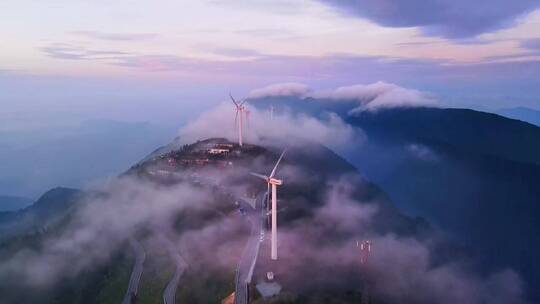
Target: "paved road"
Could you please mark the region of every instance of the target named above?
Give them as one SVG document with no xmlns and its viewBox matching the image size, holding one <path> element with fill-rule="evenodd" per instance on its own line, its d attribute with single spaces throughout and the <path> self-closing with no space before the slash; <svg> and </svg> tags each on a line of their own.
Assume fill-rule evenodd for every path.
<svg viewBox="0 0 540 304">
<path fill-rule="evenodd" d="M 243 199 L 228 191 L 214 181 L 199 176 L 194 179 L 199 183 L 204 185 L 213 187 L 218 191 L 234 199 L 238 202 L 238 209 L 243 210 L 242 214 L 251 222 L 251 232 L 236 270 L 235 285 L 235 304 L 245 304 L 249 303 L 249 298 L 248 287 L 251 280 L 258 256 L 262 236 L 264 239 L 264 223 L 266 216 L 264 205 L 266 198 L 267 192 L 262 192 L 256 197 L 255 204 L 255 209 L 250 203 Z"/>
<path fill-rule="evenodd" d="M 179 285 L 180 279 L 185 270 L 187 265 L 183 258 L 180 255 L 175 245 L 171 241 L 167 239 L 167 244 L 170 255 L 173 259 L 175 263 L 176 267 L 174 275 L 170 282 L 168 284 L 164 292 L 163 297 L 164 304 L 175 304 L 175 297 L 177 289 Z"/>
<path fill-rule="evenodd" d="M 246 210 L 249 210 L 246 215 L 251 224 L 251 232 L 245 248 L 236 270 L 236 277 L 235 304 L 245 304 L 249 303 L 248 284 L 250 283 L 256 263 L 261 243 L 261 237 L 264 237 L 264 222 L 265 214 L 263 204 L 266 197 L 266 192 L 262 192 L 257 197 L 255 203 L 255 209 L 247 202 L 243 200 L 239 200 L 239 205 Z"/>
<path fill-rule="evenodd" d="M 260 192 L 255 201 L 255 209 L 250 203 L 230 192 L 213 180 L 196 175 L 193 175 L 189 177 L 194 183 L 212 187 L 217 191 L 232 198 L 238 202 L 238 208 L 245 211 L 241 213 L 251 222 L 251 233 L 236 270 L 235 287 L 235 304 L 249 304 L 248 284 L 250 283 L 256 263 L 261 243 L 261 236 L 264 237 L 264 221 L 266 217 L 264 205 L 266 198 L 267 192 Z M 173 172 L 167 174 L 172 177 L 181 179 L 185 177 L 177 173 Z M 166 304 L 174 303 L 174 298 L 166 298 L 164 293 L 164 300 Z M 171 302 L 166 302 L 168 300 Z"/>
<path fill-rule="evenodd" d="M 261 243 L 261 237 L 264 237 L 264 221 L 266 217 L 264 202 L 266 199 L 267 192 L 262 192 L 256 197 L 255 204 L 255 209 L 250 203 L 230 192 L 214 181 L 198 176 L 193 178 L 196 182 L 204 185 L 213 187 L 218 191 L 234 199 L 238 202 L 238 208 L 245 211 L 241 213 L 251 222 L 251 233 L 236 270 L 235 285 L 235 304 L 249 304 L 248 284 L 250 283 L 256 263 Z"/>
<path fill-rule="evenodd" d="M 144 249 L 140 243 L 134 238 L 130 238 L 129 242 L 135 254 L 135 261 L 131 275 L 126 293 L 124 298 L 121 304 L 130 304 L 134 303 L 138 290 L 139 283 L 142 275 L 143 270 L 143 266 L 146 256 Z"/>
</svg>

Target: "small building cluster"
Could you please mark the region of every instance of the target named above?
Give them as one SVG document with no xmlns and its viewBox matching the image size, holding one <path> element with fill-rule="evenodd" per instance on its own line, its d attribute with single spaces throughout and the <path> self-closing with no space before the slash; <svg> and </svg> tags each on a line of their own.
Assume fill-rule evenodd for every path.
<svg viewBox="0 0 540 304">
<path fill-rule="evenodd" d="M 199 142 L 191 146 L 185 146 L 180 150 L 172 151 L 166 154 L 162 155 L 155 159 L 157 163 L 162 169 L 171 170 L 180 167 L 200 167 L 212 164 L 219 168 L 225 168 L 233 165 L 232 157 L 238 154 L 239 151 L 235 150 L 235 145 L 227 142 L 213 140 L 208 142 Z"/>
<path fill-rule="evenodd" d="M 224 155 L 229 154 L 232 150 L 234 146 L 233 144 L 225 143 L 217 143 L 207 150 L 208 153 L 214 155 Z"/>
</svg>

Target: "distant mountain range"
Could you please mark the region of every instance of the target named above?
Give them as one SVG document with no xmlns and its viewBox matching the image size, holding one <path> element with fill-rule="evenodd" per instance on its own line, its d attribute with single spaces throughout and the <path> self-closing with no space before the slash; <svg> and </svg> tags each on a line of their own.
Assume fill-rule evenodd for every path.
<svg viewBox="0 0 540 304">
<path fill-rule="evenodd" d="M 363 130 L 367 136 L 367 141 L 362 147 L 350 147 L 345 157 L 364 174 L 388 193 L 395 204 L 406 213 L 413 216 L 421 216 L 448 233 L 479 255 L 484 268 L 491 269 L 512 266 L 524 274 L 530 291 L 536 298 L 540 298 L 540 265 L 536 262 L 540 252 L 540 224 L 538 220 L 540 191 L 540 128 L 529 123 L 494 114 L 465 109 L 419 108 L 403 108 L 365 112 L 352 116 L 348 114 L 349 104 L 330 101 L 287 97 L 282 99 L 270 98 L 251 101 L 257 107 L 268 108 L 271 103 L 278 110 L 287 108 L 294 112 L 307 112 L 312 115 L 323 116 L 325 112 L 337 112 L 346 122 Z"/>
<path fill-rule="evenodd" d="M 82 195 L 82 191 L 75 189 L 56 187 L 46 192 L 34 203 L 20 210 L 8 212 L 0 212 L 0 243 L 14 236 L 33 234 L 42 232 L 57 221 L 62 219 Z"/>
<path fill-rule="evenodd" d="M 536 125 L 540 127 L 540 110 L 530 109 L 532 108 L 519 107 L 514 108 L 510 108 L 502 109 L 495 111 L 495 113 L 509 118 L 516 119 Z"/>
<path fill-rule="evenodd" d="M 360 116 L 348 118 L 351 123 L 363 129 L 370 139 L 366 148 L 359 150 L 354 162 L 365 173 L 387 191 L 398 206 L 407 213 L 424 217 L 467 245 L 480 255 L 485 267 L 502 267 L 510 265 L 521 271 L 529 283 L 540 282 L 540 266 L 535 261 L 540 252 L 539 234 L 540 225 L 538 221 L 540 189 L 537 185 L 540 181 L 540 128 L 527 123 L 481 112 L 457 109 L 404 109 L 373 113 L 364 113 Z M 504 246 L 505 242 L 511 242 L 512 246 Z"/>
</svg>

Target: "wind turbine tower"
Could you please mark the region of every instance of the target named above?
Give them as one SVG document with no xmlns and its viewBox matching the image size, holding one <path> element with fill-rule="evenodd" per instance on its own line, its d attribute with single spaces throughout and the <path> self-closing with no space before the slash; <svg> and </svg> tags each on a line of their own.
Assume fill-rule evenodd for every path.
<svg viewBox="0 0 540 304">
<path fill-rule="evenodd" d="M 283 185 L 283 181 L 281 179 L 275 178 L 275 175 L 277 168 L 285 153 L 285 151 L 283 151 L 275 165 L 269 176 L 264 175 L 252 172 L 251 174 L 262 179 L 266 181 L 268 186 L 268 191 L 271 187 L 271 200 L 272 204 L 271 211 L 271 260 L 278 260 L 277 251 L 277 186 Z M 270 195 L 270 190 L 266 194 Z"/>
<path fill-rule="evenodd" d="M 238 102 L 235 100 L 231 94 L 229 94 L 230 97 L 232 101 L 236 107 L 235 126 L 237 125 L 238 127 L 238 137 L 239 145 L 243 147 L 243 117 L 246 110 L 246 108 L 244 104 L 245 100 Z"/>
</svg>

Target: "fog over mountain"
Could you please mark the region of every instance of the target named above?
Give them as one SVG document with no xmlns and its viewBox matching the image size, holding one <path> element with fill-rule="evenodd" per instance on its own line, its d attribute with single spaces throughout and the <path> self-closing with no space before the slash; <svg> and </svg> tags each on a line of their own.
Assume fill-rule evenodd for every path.
<svg viewBox="0 0 540 304">
<path fill-rule="evenodd" d="M 87 1 L 83 0 L 39 1 L 1 0 L 0 5 L 0 229 L 0 304 L 210 304 L 540 304 L 540 45 L 540 0 L 325 0 Z"/>
<path fill-rule="evenodd" d="M 281 217 L 280 243 L 281 259 L 274 271 L 279 274 L 288 294 L 294 297 L 310 297 L 317 300 L 317 294 L 348 293 L 369 277 L 373 285 L 373 297 L 385 302 L 436 303 L 508 303 L 525 303 L 522 281 L 518 273 L 510 269 L 482 273 L 471 267 L 465 254 L 436 259 L 437 252 L 451 245 L 422 221 L 403 216 L 380 189 L 360 176 L 352 166 L 325 147 L 296 138 L 295 143 L 289 142 L 288 156 L 278 174 L 288 183 L 281 191 L 282 206 L 288 210 Z M 191 172 L 176 171 L 180 180 L 166 176 L 154 177 L 156 170 L 167 164 L 166 158 L 155 157 L 132 168 L 128 174 L 84 195 L 70 212 L 67 222 L 52 225 L 40 237 L 37 248 L 3 253 L 5 257 L 0 265 L 0 278 L 17 278 L 0 291 L 8 301 L 24 298 L 30 300 L 39 295 L 44 303 L 69 295 L 59 287 L 62 281 L 80 282 L 94 271 L 111 263 L 120 250 L 126 250 L 125 241 L 136 234 L 146 246 L 159 246 L 161 237 L 170 238 L 181 247 L 183 257 L 196 269 L 202 266 L 206 273 L 230 272 L 240 254 L 245 237 L 244 222 L 231 215 L 232 202 L 228 202 L 217 192 L 184 180 Z M 258 184 L 248 173 L 252 170 L 263 171 L 271 167 L 276 154 L 263 148 L 254 155 L 250 154 L 236 158 L 234 169 L 230 170 L 209 167 L 197 173 L 200 179 L 210 178 L 235 191 Z M 370 272 L 362 274 L 355 242 L 368 236 L 377 246 L 377 254 L 373 256 Z M 183 153 L 204 144 L 204 141 L 172 153 Z M 457 286 L 459 293 L 447 289 L 448 285 Z M 303 280 L 304 275 L 312 275 L 315 280 Z M 273 146 L 282 145 L 276 137 Z M 194 281 L 200 280 L 202 275 L 195 275 Z M 258 267 L 266 267 L 263 259 Z M 332 276 L 321 275 L 330 272 Z"/>
<path fill-rule="evenodd" d="M 483 269 L 496 269 L 509 264 L 523 272 L 529 291 L 537 296 L 538 268 L 535 261 L 540 249 L 537 245 L 536 235 L 540 229 L 535 218 L 538 211 L 536 199 L 540 194 L 535 185 L 540 177 L 540 128 L 527 123 L 492 114 L 472 110 L 417 107 L 414 102 L 404 107 L 387 108 L 376 111 L 355 111 L 358 101 L 350 95 L 339 99 L 317 98 L 311 94 L 300 96 L 282 96 L 271 95 L 251 100 L 251 104 L 261 109 L 273 107 L 275 112 L 291 115 L 312 115 L 323 118 L 328 113 L 337 113 L 346 124 L 363 131 L 365 141 L 361 144 L 351 144 L 341 151 L 342 155 L 371 180 L 378 184 L 387 192 L 398 208 L 410 215 L 423 217 L 453 238 L 464 244 L 477 255 Z M 375 94 L 362 100 L 362 104 L 368 104 L 378 98 Z M 511 239 L 513 246 L 500 246 Z"/>
<path fill-rule="evenodd" d="M 349 293 L 369 282 L 372 296 L 384 302 L 428 303 L 525 303 L 537 297 L 536 284 L 538 270 L 533 263 L 540 249 L 533 243 L 538 227 L 532 215 L 537 213 L 533 184 L 539 179 L 540 128 L 492 114 L 460 109 L 445 109 L 429 94 L 382 82 L 318 91 L 297 83 L 276 84 L 255 90 L 249 95 L 249 113 L 245 119 L 245 139 L 257 152 L 237 152 L 231 169 L 213 168 L 195 171 L 199 178 L 213 180 L 219 185 L 239 194 L 254 187 L 249 171 L 268 171 L 277 152 L 287 147 L 287 156 L 279 175 L 287 182 L 281 197 L 285 203 L 280 236 L 283 260 L 275 270 L 286 287 L 283 296 L 299 299 L 310 293 L 314 299 L 336 293 Z M 170 166 L 187 153 L 194 153 L 216 141 L 235 142 L 238 133 L 231 119 L 235 114 L 232 103 L 223 103 L 189 122 L 178 131 L 175 141 L 160 148 L 157 144 L 132 162 L 128 171 L 118 168 L 119 158 L 131 150 L 134 159 L 142 148 L 160 140 L 168 132 L 145 124 L 122 124 L 101 121 L 83 125 L 72 140 L 69 133 L 59 135 L 51 152 L 62 150 L 59 162 L 68 163 L 73 156 L 81 161 L 79 150 L 93 145 L 96 150 L 88 159 L 109 170 L 126 171 L 121 176 L 81 191 L 60 188 L 49 191 L 34 204 L 20 211 L 3 213 L 0 217 L 2 236 L 0 278 L 17 277 L 17 281 L 0 289 L 11 303 L 22 298 L 32 301 L 38 296 L 46 301 L 75 301 L 71 293 L 82 288 L 90 299 L 96 296 L 89 282 L 99 282 L 99 271 L 113 271 L 125 258 L 128 241 L 139 238 L 153 260 L 165 238 L 182 247 L 183 257 L 196 269 L 205 269 L 205 275 L 191 274 L 193 281 L 219 285 L 224 291 L 227 280 L 220 275 L 232 272 L 246 237 L 245 223 L 230 216 L 234 209 L 227 197 L 193 183 L 192 172 Z M 361 267 L 353 243 L 368 238 L 376 245 L 369 272 L 355 271 Z M 301 280 L 304 275 L 319 276 L 331 270 L 335 276 L 311 281 Z M 500 247 L 508 238 L 513 240 L 513 247 Z M 33 144 L 19 145 L 39 153 Z M 60 288 L 63 280 L 73 280 L 72 284 Z M 117 147 L 97 153 L 97 147 Z M 270 267 L 263 259 L 258 268 Z M 165 266 L 150 265 L 154 272 Z M 24 296 L 27 288 L 36 292 Z M 512 134 L 527 135 L 517 139 Z M 83 147 L 69 144 L 83 142 Z"/>
</svg>

